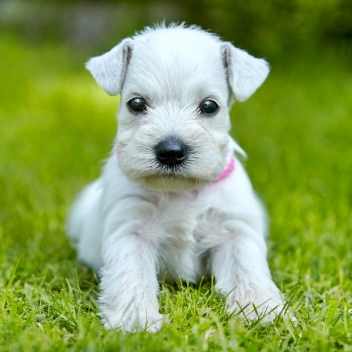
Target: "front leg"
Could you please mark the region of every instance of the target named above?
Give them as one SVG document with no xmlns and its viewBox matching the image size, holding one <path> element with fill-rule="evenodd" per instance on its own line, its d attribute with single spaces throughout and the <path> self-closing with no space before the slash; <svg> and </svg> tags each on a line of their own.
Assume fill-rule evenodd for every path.
<svg viewBox="0 0 352 352">
<path fill-rule="evenodd" d="M 246 318 L 252 320 L 261 319 L 265 322 L 271 321 L 284 310 L 284 304 L 280 292 L 272 280 L 264 254 L 253 240 L 239 236 L 228 242 L 221 245 L 213 250 L 211 259 L 212 267 L 212 271 L 216 280 L 216 289 L 226 296 L 228 312 L 239 312 Z"/>
<path fill-rule="evenodd" d="M 129 332 L 144 330 L 151 332 L 157 331 L 161 328 L 163 317 L 159 312 L 158 297 L 159 287 L 157 277 L 157 258 L 154 246 L 147 240 L 143 238 L 139 232 L 140 227 L 138 223 L 126 220 L 119 223 L 116 230 L 106 235 L 103 244 L 103 266 L 101 272 L 101 294 L 99 300 L 99 304 L 102 317 L 105 327 L 110 328 L 117 328 Z"/>
<path fill-rule="evenodd" d="M 265 322 L 271 321 L 278 315 L 284 312 L 284 302 L 281 293 L 272 280 L 266 257 L 266 244 L 262 232 L 262 226 L 254 226 L 255 221 L 249 222 L 246 216 L 239 218 L 233 214 L 220 211 L 211 208 L 206 215 L 208 225 L 207 230 L 203 227 L 201 239 L 204 246 L 210 247 L 210 258 L 211 272 L 215 277 L 217 290 L 226 296 L 226 304 L 229 312 L 240 312 L 246 319 L 255 320 L 260 319 Z"/>
</svg>

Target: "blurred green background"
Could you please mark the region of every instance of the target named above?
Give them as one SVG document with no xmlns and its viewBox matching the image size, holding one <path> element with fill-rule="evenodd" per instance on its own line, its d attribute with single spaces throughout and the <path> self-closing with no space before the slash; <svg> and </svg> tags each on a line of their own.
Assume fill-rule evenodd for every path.
<svg viewBox="0 0 352 352">
<path fill-rule="evenodd" d="M 171 21 L 183 21 L 200 25 L 206 29 L 216 32 L 225 38 L 234 42 L 239 46 L 271 58 L 275 58 L 282 55 L 294 55 L 299 51 L 307 51 L 322 50 L 326 47 L 339 48 L 343 47 L 350 55 L 352 32 L 352 2 L 348 0 L 301 0 L 237 1 L 231 0 L 165 1 L 157 0 L 105 1 L 49 1 L 1 0 L 0 5 L 0 29 L 14 32 L 33 42 L 56 41 L 66 44 L 78 51 L 84 50 L 91 51 L 108 47 L 119 39 L 145 26 L 162 20 Z"/>
<path fill-rule="evenodd" d="M 0 262 L 0 351 L 124 350 L 129 351 L 317 351 L 352 350 L 352 256 L 351 245 L 352 223 L 352 149 L 352 1 L 338 0 L 235 1 L 231 0 L 167 1 L 46 1 L 0 0 Z M 95 274 L 76 262 L 75 253 L 65 235 L 65 216 L 74 196 L 86 183 L 99 175 L 102 163 L 109 153 L 116 130 L 115 114 L 119 98 L 106 96 L 85 71 L 84 64 L 88 57 L 108 50 L 122 38 L 161 20 L 181 21 L 202 26 L 271 63 L 272 73 L 262 88 L 247 103 L 234 105 L 232 112 L 233 134 L 250 156 L 245 165 L 255 186 L 267 207 L 270 220 L 269 257 L 274 279 L 286 296 L 298 320 L 296 327 L 280 321 L 269 327 L 249 326 L 224 313 L 222 301 L 216 294 L 211 283 L 203 283 L 196 287 L 184 285 L 179 289 L 165 284 L 161 285 L 161 310 L 169 314 L 171 321 L 159 334 L 149 336 L 144 333 L 128 336 L 102 329 L 95 303 L 98 290 Z"/>
</svg>

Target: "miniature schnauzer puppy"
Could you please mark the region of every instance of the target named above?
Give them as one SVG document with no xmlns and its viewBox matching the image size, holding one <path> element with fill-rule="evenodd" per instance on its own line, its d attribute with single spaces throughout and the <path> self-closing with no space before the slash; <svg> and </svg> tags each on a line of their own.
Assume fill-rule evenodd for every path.
<svg viewBox="0 0 352 352">
<path fill-rule="evenodd" d="M 102 319 L 105 327 L 131 331 L 146 330 L 151 332 L 158 331 L 165 319 L 158 311 L 159 278 L 180 279 L 195 282 L 204 275 L 214 275 L 217 291 L 226 296 L 226 306 L 229 312 L 239 312 L 248 319 L 273 320 L 285 307 L 282 295 L 272 280 L 266 257 L 266 219 L 264 210 L 253 189 L 239 158 L 243 151 L 230 135 L 230 107 L 232 102 L 248 99 L 264 81 L 269 73 L 267 61 L 255 57 L 210 33 L 193 26 L 177 25 L 148 28 L 132 37 L 125 39 L 105 54 L 90 59 L 86 66 L 98 84 L 110 95 L 120 95 L 118 130 L 113 149 L 100 178 L 86 187 L 75 202 L 68 224 L 68 231 L 77 248 L 79 259 L 98 271 L 101 277 L 99 304 Z"/>
</svg>

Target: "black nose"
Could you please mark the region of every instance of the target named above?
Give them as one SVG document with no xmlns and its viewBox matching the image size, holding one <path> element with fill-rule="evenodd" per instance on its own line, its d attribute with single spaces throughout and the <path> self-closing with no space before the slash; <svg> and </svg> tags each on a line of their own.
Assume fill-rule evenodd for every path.
<svg viewBox="0 0 352 352">
<path fill-rule="evenodd" d="M 169 136 L 157 144 L 154 149 L 156 158 L 160 164 L 170 167 L 176 166 L 182 164 L 186 160 L 189 149 L 187 145 L 178 138 L 174 136 Z"/>
</svg>

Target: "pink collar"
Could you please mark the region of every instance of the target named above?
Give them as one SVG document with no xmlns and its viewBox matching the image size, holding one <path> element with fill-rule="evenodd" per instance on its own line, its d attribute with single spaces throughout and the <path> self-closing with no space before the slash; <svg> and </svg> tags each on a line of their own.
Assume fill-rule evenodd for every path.
<svg viewBox="0 0 352 352">
<path fill-rule="evenodd" d="M 214 182 L 215 183 L 221 182 L 222 181 L 232 174 L 232 173 L 235 169 L 235 160 L 232 156 L 223 170 L 217 177 Z"/>
</svg>

